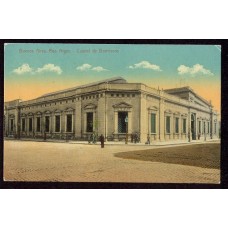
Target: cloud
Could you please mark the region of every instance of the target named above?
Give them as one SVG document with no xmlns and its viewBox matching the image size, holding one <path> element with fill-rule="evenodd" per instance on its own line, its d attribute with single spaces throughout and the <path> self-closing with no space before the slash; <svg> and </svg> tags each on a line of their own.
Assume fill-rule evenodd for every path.
<svg viewBox="0 0 228 228">
<path fill-rule="evenodd" d="M 203 67 L 205 66 L 198 64 L 196 64 L 191 67 L 185 66 L 186 65 L 181 65 L 177 68 L 178 74 L 182 75 L 185 74 L 189 74 L 193 76 L 197 74 L 210 75 L 212 76 L 213 74 L 211 71 L 205 68 Z"/>
<path fill-rule="evenodd" d="M 96 66 L 98 67 L 93 67 L 92 70 L 95 71 L 99 72 L 104 71 L 108 71 L 108 70 L 100 66 Z"/>
<path fill-rule="evenodd" d="M 13 70 L 13 72 L 20 75 L 26 73 L 32 72 L 34 70 L 28 65 L 30 64 L 22 64 L 21 66 Z"/>
<path fill-rule="evenodd" d="M 38 68 L 36 72 L 40 73 L 41 72 L 46 72 L 44 71 L 49 72 L 53 72 L 59 74 L 63 73 L 62 72 L 62 69 L 60 67 L 53 64 L 45 64 L 42 68 Z"/>
<path fill-rule="evenodd" d="M 84 64 L 80 66 L 79 66 L 75 69 L 82 71 L 90 70 L 92 66 L 92 65 L 85 63 L 87 64 Z"/>
<path fill-rule="evenodd" d="M 107 71 L 109 71 L 101 66 L 98 66 L 94 67 L 91 65 L 87 63 L 86 63 L 82 65 L 77 67 L 76 69 L 81 71 L 85 71 L 92 70 L 98 72 Z"/>
<path fill-rule="evenodd" d="M 147 61 L 142 61 L 138 63 L 137 63 L 132 66 L 129 66 L 130 69 L 135 69 L 140 68 L 153 70 L 157 71 L 161 71 L 160 66 L 153 64 Z"/>
</svg>

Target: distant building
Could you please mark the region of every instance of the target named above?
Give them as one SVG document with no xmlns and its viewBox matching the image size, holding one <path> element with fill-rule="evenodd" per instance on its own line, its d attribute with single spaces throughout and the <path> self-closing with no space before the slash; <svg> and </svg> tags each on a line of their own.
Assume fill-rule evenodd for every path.
<svg viewBox="0 0 228 228">
<path fill-rule="evenodd" d="M 187 140 L 190 136 L 190 140 L 195 140 L 201 137 L 215 138 L 219 137 L 219 127 L 218 114 L 214 112 L 212 104 L 195 93 L 191 88 L 187 87 L 164 90 L 158 90 L 141 83 L 130 83 L 120 77 L 110 79 L 68 89 L 46 94 L 38 98 L 26 101 L 16 100 L 4 103 L 4 135 L 10 137 L 44 137 L 44 131 L 47 138 L 65 139 L 67 135 L 68 139 L 81 140 L 87 140 L 90 135 L 94 132 L 99 135 L 103 134 L 107 140 L 125 140 L 126 134 L 131 139 L 131 135 L 137 133 L 141 142 L 146 142 L 149 136 L 151 141 L 176 140 Z"/>
</svg>

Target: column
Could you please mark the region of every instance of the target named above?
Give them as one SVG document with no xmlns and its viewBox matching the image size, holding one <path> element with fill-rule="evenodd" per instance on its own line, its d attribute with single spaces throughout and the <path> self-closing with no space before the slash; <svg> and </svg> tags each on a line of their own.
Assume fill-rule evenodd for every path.
<svg viewBox="0 0 228 228">
<path fill-rule="evenodd" d="M 182 125 L 182 119 L 180 114 L 179 117 L 178 115 L 179 121 L 178 132 L 179 136 L 178 139 L 181 139 Z"/>
<path fill-rule="evenodd" d="M 149 110 L 148 115 L 148 133 L 150 136 L 151 132 L 151 113 Z"/>
<path fill-rule="evenodd" d="M 132 113 L 130 110 L 128 113 L 128 134 L 130 135 L 132 132 Z"/>
<path fill-rule="evenodd" d="M 78 97 L 77 99 L 76 97 L 75 108 L 75 117 L 74 115 L 75 123 L 75 137 L 77 138 L 81 138 L 82 136 L 82 106 L 80 97 Z"/>
<path fill-rule="evenodd" d="M 27 137 L 29 134 L 29 119 L 28 114 L 25 119 L 25 130 Z"/>
<path fill-rule="evenodd" d="M 173 132 L 172 130 L 173 134 L 173 138 L 175 141 L 176 137 L 176 126 L 175 128 L 176 121 L 175 117 L 176 117 L 173 113 L 172 117 L 172 121 L 173 125 L 172 123 Z"/>
<path fill-rule="evenodd" d="M 55 114 L 53 111 L 51 115 L 52 116 L 51 119 L 52 123 L 52 127 L 51 130 L 53 134 L 55 131 Z"/>
<path fill-rule="evenodd" d="M 214 131 L 214 116 L 212 111 L 211 113 L 211 139 L 213 139 Z"/>
<path fill-rule="evenodd" d="M 64 132 L 67 132 L 67 116 L 65 112 L 64 113 Z"/>
<path fill-rule="evenodd" d="M 164 128 L 164 115 L 165 117 L 164 113 L 165 109 L 164 111 L 164 105 L 165 107 L 164 103 L 164 99 L 162 98 L 160 98 L 160 105 L 159 112 L 160 116 L 159 121 L 159 129 L 160 127 L 159 132 L 159 137 L 160 141 L 164 141 L 164 137 L 165 133 Z M 162 93 L 161 91 L 161 97 L 162 95 L 163 91 Z"/>
<path fill-rule="evenodd" d="M 171 140 L 174 139 L 174 119 L 173 114 L 170 114 L 170 138 Z"/>
<path fill-rule="evenodd" d="M 140 141 L 141 143 L 145 143 L 147 140 L 147 129 L 146 125 L 147 113 L 146 114 L 147 106 L 146 108 L 147 103 L 146 99 L 146 95 L 145 95 L 141 93 L 139 96 L 141 106 L 140 104 L 140 111 L 139 109 L 140 115 L 139 114 L 140 118 Z"/>
<path fill-rule="evenodd" d="M 197 113 L 195 113 L 195 133 L 196 141 L 198 138 L 198 128 L 197 117 Z"/>
<path fill-rule="evenodd" d="M 15 132 L 14 132 L 17 136 L 18 132 L 18 118 L 19 120 L 18 114 L 19 110 L 18 112 L 18 106 L 15 110 L 14 114 L 15 116 L 14 120 L 15 130 L 14 128 Z"/>
<path fill-rule="evenodd" d="M 105 141 L 107 139 L 106 137 L 113 132 L 108 132 L 107 117 L 107 113 L 108 101 L 107 103 L 108 98 L 106 93 L 102 93 L 103 95 L 102 97 L 100 96 L 97 102 L 97 110 L 96 108 L 97 113 L 98 131 L 98 135 L 104 134 L 102 135 L 105 137 Z"/>
<path fill-rule="evenodd" d="M 40 122 L 41 120 L 41 136 L 44 132 L 45 130 L 45 126 L 44 123 L 45 125 L 44 118 L 44 114 L 43 114 L 40 116 L 41 118 Z"/>
<path fill-rule="evenodd" d="M 60 125 L 61 123 L 61 128 L 60 132 L 61 134 L 61 138 L 63 138 L 65 129 L 64 122 L 65 124 L 65 113 L 66 112 L 62 111 L 60 117 L 60 123 L 61 121 Z"/>
</svg>

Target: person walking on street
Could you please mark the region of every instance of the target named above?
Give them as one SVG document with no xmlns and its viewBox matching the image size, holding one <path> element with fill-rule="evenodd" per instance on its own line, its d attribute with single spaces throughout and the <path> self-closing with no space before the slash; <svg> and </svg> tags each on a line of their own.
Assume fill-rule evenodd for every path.
<svg viewBox="0 0 228 228">
<path fill-rule="evenodd" d="M 101 144 L 101 148 L 104 148 L 104 138 L 103 134 L 101 134 L 100 139 Z"/>
<path fill-rule="evenodd" d="M 147 144 L 150 145 L 150 135 L 148 133 L 147 138 Z"/>
</svg>

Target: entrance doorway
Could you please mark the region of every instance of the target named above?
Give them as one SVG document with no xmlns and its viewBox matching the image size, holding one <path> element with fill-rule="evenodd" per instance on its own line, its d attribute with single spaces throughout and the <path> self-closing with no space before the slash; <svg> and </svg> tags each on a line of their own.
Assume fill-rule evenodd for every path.
<svg viewBox="0 0 228 228">
<path fill-rule="evenodd" d="M 125 121 L 126 119 L 127 116 L 128 118 L 128 112 L 118 112 L 118 133 L 127 133 L 127 122 Z"/>
</svg>

